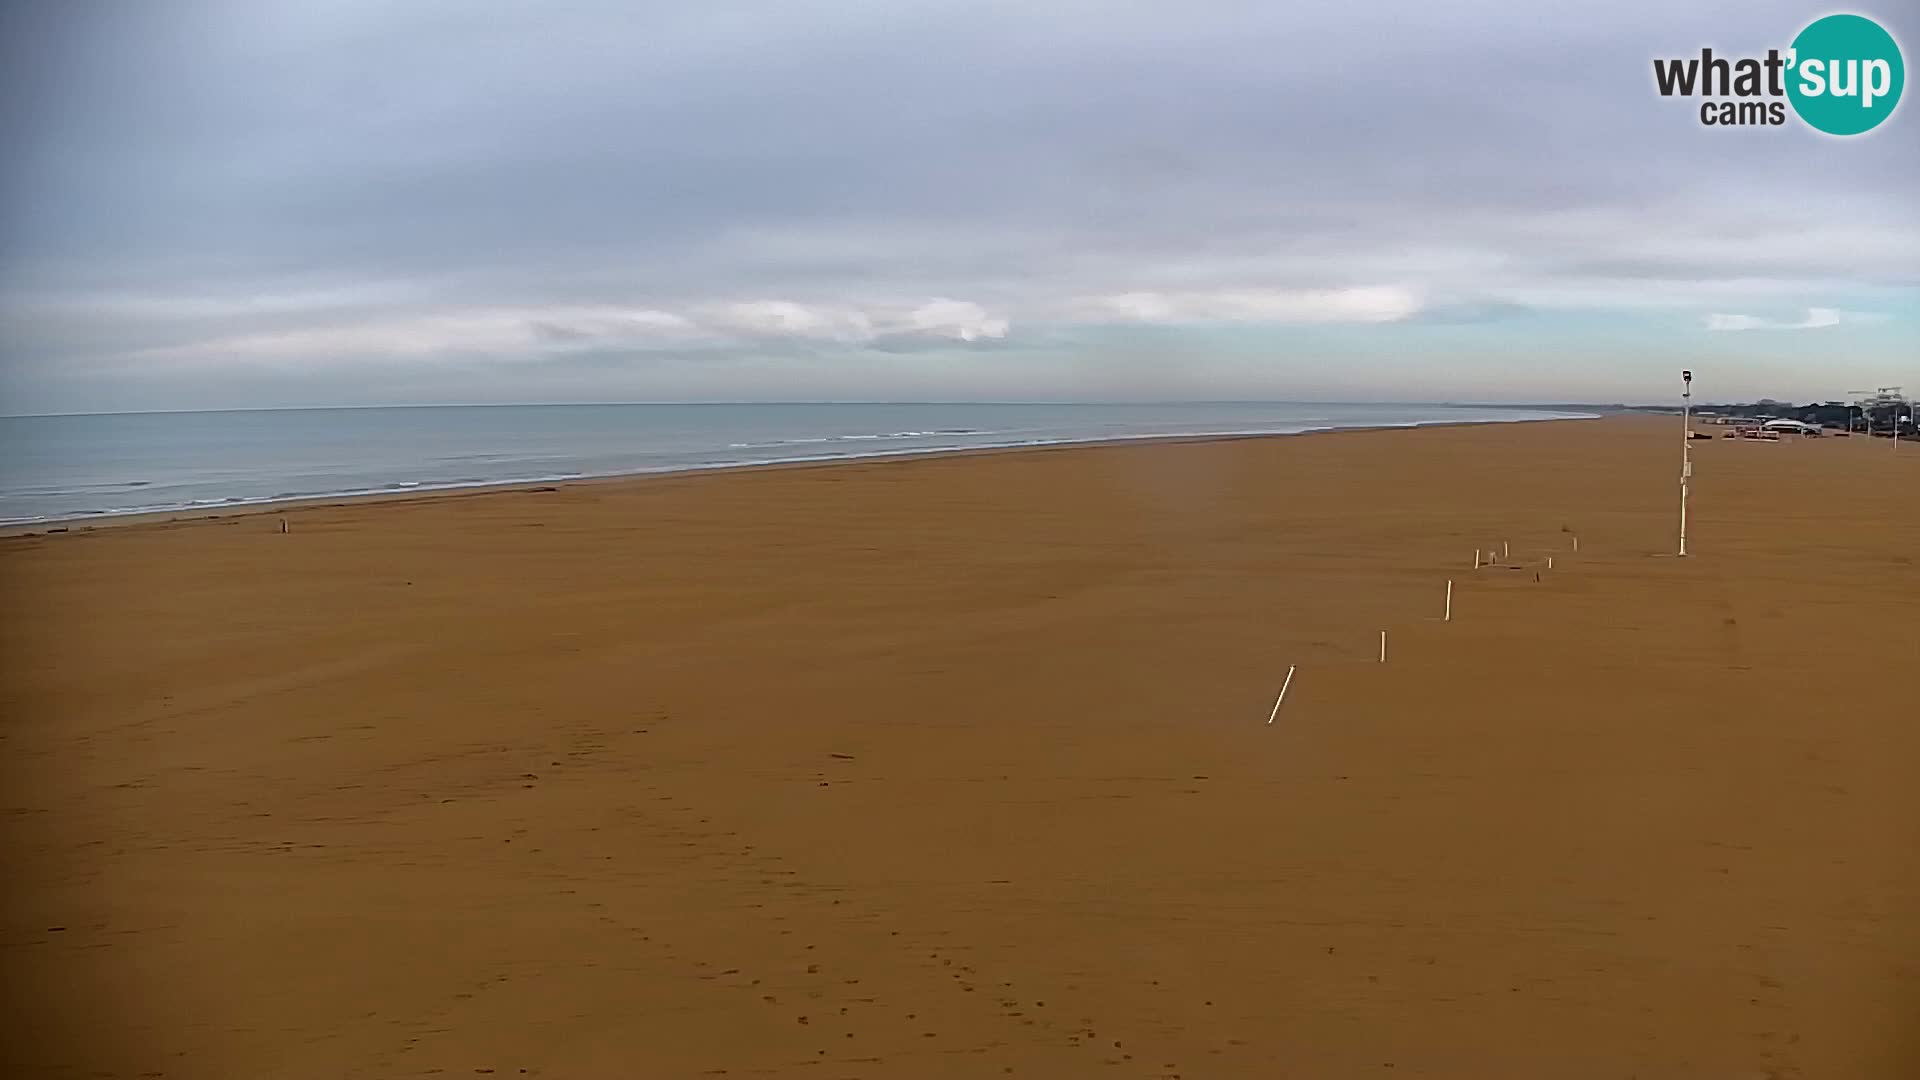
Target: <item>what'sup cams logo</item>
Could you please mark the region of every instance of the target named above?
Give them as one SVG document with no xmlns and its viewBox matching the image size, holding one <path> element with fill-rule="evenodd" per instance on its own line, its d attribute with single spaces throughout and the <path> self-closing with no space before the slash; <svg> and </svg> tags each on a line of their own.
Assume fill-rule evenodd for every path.
<svg viewBox="0 0 1920 1080">
<path fill-rule="evenodd" d="M 1769 49 L 1764 58 L 1732 58 L 1716 56 L 1711 48 L 1703 48 L 1697 57 L 1653 60 L 1655 84 L 1661 97 L 1701 97 L 1700 124 L 1713 127 L 1785 125 L 1788 105 L 1804 124 L 1832 136 L 1851 136 L 1866 133 L 1883 123 L 1897 107 L 1904 85 L 1904 64 L 1900 48 L 1890 33 L 1872 19 L 1852 14 L 1830 14 L 1801 29 L 1787 50 Z"/>
</svg>

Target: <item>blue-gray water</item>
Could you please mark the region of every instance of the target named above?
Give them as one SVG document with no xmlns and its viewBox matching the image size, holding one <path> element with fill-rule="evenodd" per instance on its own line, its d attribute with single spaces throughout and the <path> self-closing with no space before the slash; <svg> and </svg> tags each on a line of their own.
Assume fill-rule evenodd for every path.
<svg viewBox="0 0 1920 1080">
<path fill-rule="evenodd" d="M 1524 410 L 1441 406 L 1232 403 L 1228 404 L 765 404 L 508 406 L 239 411 L 0 418 L 0 522 L 14 523 L 255 504 L 289 499 L 452 488 L 800 461 L 817 461 L 959 449 L 1219 434 L 1293 433 L 1327 428 L 1405 426 L 1432 423 L 1517 421 L 1567 415 Z"/>
</svg>

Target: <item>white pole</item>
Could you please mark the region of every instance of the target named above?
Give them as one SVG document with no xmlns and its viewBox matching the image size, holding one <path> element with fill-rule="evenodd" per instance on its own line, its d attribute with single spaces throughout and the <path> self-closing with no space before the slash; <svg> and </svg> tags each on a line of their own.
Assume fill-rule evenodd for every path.
<svg viewBox="0 0 1920 1080">
<path fill-rule="evenodd" d="M 1452 580 L 1448 580 L 1446 588 L 1445 610 L 1443 621 L 1451 622 L 1451 599 L 1453 588 L 1453 584 Z"/>
<path fill-rule="evenodd" d="M 1547 569 L 1551 570 L 1553 567 L 1553 557 L 1550 555 L 1546 557 Z"/>
<path fill-rule="evenodd" d="M 1481 553 L 1477 548 L 1474 554 L 1474 570 L 1480 569 L 1482 552 Z"/>
<path fill-rule="evenodd" d="M 1387 653 L 1387 632 L 1383 629 L 1380 633 L 1380 662 L 1385 664 Z"/>
<path fill-rule="evenodd" d="M 1686 528 L 1686 519 L 1689 481 L 1691 473 L 1690 450 L 1691 435 L 1690 428 L 1690 393 L 1692 373 L 1686 369 L 1683 373 L 1683 458 L 1681 480 L 1678 556 L 1687 557 Z"/>
<path fill-rule="evenodd" d="M 1505 560 L 1510 558 L 1510 546 L 1507 541 L 1503 541 L 1502 548 L 1502 559 Z"/>
<path fill-rule="evenodd" d="M 1276 701 L 1267 723 L 1272 725 L 1283 702 L 1296 668 L 1295 666 L 1291 666 Z"/>
<path fill-rule="evenodd" d="M 1576 554 L 1579 550 L 1579 541 L 1577 535 L 1572 537 L 1572 549 Z"/>
</svg>

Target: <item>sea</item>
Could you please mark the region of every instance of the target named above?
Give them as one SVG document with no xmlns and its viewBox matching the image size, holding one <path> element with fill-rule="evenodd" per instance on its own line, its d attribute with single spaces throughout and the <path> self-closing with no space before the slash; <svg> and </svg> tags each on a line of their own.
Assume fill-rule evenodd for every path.
<svg viewBox="0 0 1920 1080">
<path fill-rule="evenodd" d="M 620 404 L 340 408 L 0 417 L 0 524 L 66 522 L 138 513 L 209 510 L 295 500 L 481 487 L 799 462 L 822 462 L 979 449 L 1165 438 L 1286 434 L 1332 429 L 1526 421 L 1586 415 L 1521 408 L 1439 405 L 1255 403 L 1085 404 L 791 404 Z"/>
</svg>

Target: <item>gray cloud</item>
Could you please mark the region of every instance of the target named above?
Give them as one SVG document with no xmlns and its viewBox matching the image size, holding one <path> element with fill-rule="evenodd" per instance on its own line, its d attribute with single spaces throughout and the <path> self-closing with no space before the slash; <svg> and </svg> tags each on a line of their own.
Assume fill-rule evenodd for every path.
<svg viewBox="0 0 1920 1080">
<path fill-rule="evenodd" d="M 10 397 L 69 400 L 116 379 L 222 405 L 257 378 L 324 401 L 376 377 L 398 397 L 461 398 L 489 358 L 519 361 L 514 385 L 568 394 L 646 396 L 685 384 L 740 398 L 871 377 L 882 397 L 913 385 L 886 356 L 1021 355 L 1059 324 L 1474 324 L 1519 311 L 1677 311 L 1692 328 L 1717 311 L 1913 303 L 1920 281 L 1920 217 L 1907 190 L 1920 165 L 1909 102 L 1884 133 L 1841 144 L 1799 130 L 1711 131 L 1651 88 L 1652 56 L 1781 46 L 1811 13 L 1790 3 L 1674 5 L 1637 0 L 1552 14 L 1519 4 L 795 3 L 708 5 L 578 2 L 503 9 L 450 1 L 83 3 L 6 6 L 0 136 L 13 152 L 0 171 L 0 356 Z M 677 355 L 689 378 L 658 382 L 658 364 L 597 385 L 577 359 Z M 1028 355 L 1097 391 L 1097 357 Z M 790 343 L 819 360 L 767 373 Z"/>
</svg>

